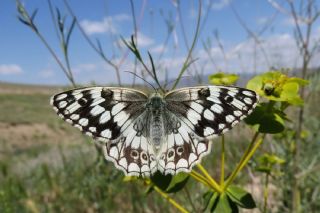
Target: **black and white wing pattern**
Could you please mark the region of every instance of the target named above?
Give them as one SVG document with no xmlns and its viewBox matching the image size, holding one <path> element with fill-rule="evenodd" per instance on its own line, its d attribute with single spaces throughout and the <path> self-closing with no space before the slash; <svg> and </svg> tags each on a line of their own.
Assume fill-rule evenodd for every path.
<svg viewBox="0 0 320 213">
<path fill-rule="evenodd" d="M 116 167 L 124 171 L 126 175 L 149 176 L 151 172 L 156 169 L 155 153 L 148 141 L 144 132 L 143 114 L 148 97 L 143 93 L 139 91 L 125 88 L 103 87 L 90 87 L 66 91 L 58 94 L 52 97 L 50 102 L 59 116 L 72 125 L 78 128 L 86 134 L 102 142 L 108 142 L 103 145 L 106 158 L 114 163 Z"/>
<path fill-rule="evenodd" d="M 190 172 L 193 166 L 200 161 L 202 157 L 209 153 L 211 145 L 210 139 L 224 133 L 229 130 L 242 119 L 252 112 L 258 101 L 258 97 L 255 92 L 243 88 L 220 86 L 204 86 L 179 89 L 168 93 L 163 97 L 157 93 L 150 96 L 133 89 L 110 87 L 90 87 L 71 90 L 57 94 L 51 98 L 51 104 L 59 116 L 88 135 L 100 141 L 104 142 L 103 149 L 106 159 L 112 161 L 117 168 L 124 171 L 125 175 L 143 176 L 147 177 L 159 171 L 165 174 L 176 174 L 181 171 Z"/>
<path fill-rule="evenodd" d="M 159 170 L 166 174 L 175 174 L 181 171 L 190 172 L 193 166 L 200 161 L 203 156 L 207 155 L 210 151 L 210 139 L 224 133 L 229 130 L 241 120 L 251 113 L 257 104 L 258 100 L 257 94 L 253 91 L 242 88 L 221 86 L 205 86 L 201 87 L 195 87 L 179 89 L 168 93 L 164 98 L 166 106 L 172 125 L 168 127 L 173 131 L 168 130 L 167 142 L 162 148 L 159 154 Z"/>
</svg>

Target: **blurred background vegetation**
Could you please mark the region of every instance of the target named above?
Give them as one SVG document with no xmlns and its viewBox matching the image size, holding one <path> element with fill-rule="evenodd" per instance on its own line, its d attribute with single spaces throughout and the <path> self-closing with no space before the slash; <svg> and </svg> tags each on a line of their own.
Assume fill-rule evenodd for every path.
<svg viewBox="0 0 320 213">
<path fill-rule="evenodd" d="M 156 7 L 153 1 L 105 1 L 103 5 L 115 4 L 128 14 L 131 27 L 126 37 L 122 32 L 114 31 L 106 37 L 94 37 L 83 22 L 77 17 L 77 3 L 73 1 L 52 1 L 48 0 L 29 6 L 28 2 L 12 1 L 12 5 L 16 4 L 15 16 L 18 27 L 28 29 L 27 37 L 39 38 L 37 47 L 44 46 L 52 62 L 57 64 L 55 71 L 65 77 L 65 81 L 47 85 L 39 80 L 37 84 L 15 83 L 5 78 L 0 81 L 0 212 L 178 212 L 167 197 L 153 189 L 148 182 L 125 178 L 121 172 L 116 170 L 111 162 L 106 162 L 93 144 L 92 140 L 67 124 L 56 116 L 49 104 L 49 98 L 57 92 L 78 86 L 100 84 L 99 78 L 111 78 L 107 85 L 118 85 L 149 90 L 147 86 L 133 75 L 129 77 L 123 71 L 129 70 L 154 83 L 154 74 L 150 68 L 148 47 L 139 48 L 147 38 L 143 36 L 142 31 L 155 26 L 145 24 L 142 16 L 158 19 L 164 23 L 159 30 L 164 32 L 158 50 L 151 53 L 161 85 L 166 85 L 169 90 L 178 78 L 182 77 L 178 86 L 188 86 L 212 84 L 234 84 L 245 87 L 252 78 L 248 87 L 262 93 L 262 102 L 267 100 L 271 103 L 281 103 L 273 115 L 281 117 L 281 129 L 265 135 L 265 139 L 248 164 L 236 178 L 235 183 L 251 193 L 257 207 L 243 212 L 318 212 L 320 208 L 320 169 L 319 165 L 320 149 L 320 112 L 318 108 L 320 87 L 319 48 L 320 41 L 319 30 L 320 2 L 315 0 L 265 0 L 261 8 L 268 6 L 268 14 L 258 27 L 253 27 L 245 14 L 248 10 L 239 10 L 239 2 L 229 0 L 193 1 L 168 1 L 168 6 Z M 228 177 L 245 151 L 255 131 L 266 134 L 271 131 L 256 130 L 254 124 L 248 120 L 250 127 L 243 122 L 225 135 L 225 172 Z M 208 189 L 190 177 L 185 185 L 176 192 L 166 194 L 190 212 L 210 211 L 206 197 Z M 91 50 L 107 67 L 97 79 L 90 79 L 90 73 L 83 73 L 70 62 L 74 54 L 71 43 L 80 37 L 84 38 L 81 42 L 86 44 L 84 51 Z M 285 76 L 296 76 L 309 81 L 308 85 L 292 89 L 297 96 L 282 100 L 278 93 L 280 74 L 268 78 L 262 89 L 257 82 L 266 71 L 277 71 Z M 234 27 L 240 29 L 245 38 L 240 44 L 230 47 L 223 31 L 211 27 L 210 23 L 218 21 L 211 16 L 220 7 L 226 9 L 222 13 L 222 17 L 227 20 L 235 20 Z M 212 141 L 213 150 L 203 161 L 203 165 L 215 180 L 220 179 L 221 149 L 220 137 Z M 293 46 L 283 44 L 286 40 L 277 40 L 278 32 L 272 31 L 279 21 L 279 16 L 290 19 L 290 28 L 286 35 L 293 39 Z M 52 17 L 44 25 L 56 35 L 54 42 L 38 24 L 43 16 Z M 122 40 L 129 42 L 132 34 L 140 53 L 130 52 Z M 0 66 L 0 74 L 6 73 L 8 66 Z M 166 53 L 173 59 L 180 58 L 175 61 L 167 60 Z M 92 22 L 91 28 L 103 25 Z M 254 0 L 244 0 L 243 4 L 249 4 Z M 273 45 L 272 37 L 279 47 Z M 296 55 L 292 61 L 292 51 Z M 86 78 L 87 82 L 83 82 L 81 78 Z M 109 27 L 112 22 L 105 22 Z M 103 47 L 111 44 L 112 48 Z M 287 109 L 290 104 L 295 106 Z M 46 11 L 46 16 L 40 11 Z M 30 71 L 29 76 L 35 75 Z"/>
</svg>

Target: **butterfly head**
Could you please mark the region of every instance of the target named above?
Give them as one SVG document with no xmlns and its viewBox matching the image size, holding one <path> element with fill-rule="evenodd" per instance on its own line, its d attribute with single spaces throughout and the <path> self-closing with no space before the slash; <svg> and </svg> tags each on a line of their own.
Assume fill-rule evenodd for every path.
<svg viewBox="0 0 320 213">
<path fill-rule="evenodd" d="M 163 97 L 160 93 L 156 92 L 157 93 L 153 93 L 149 98 L 148 104 L 146 105 L 148 105 L 154 109 L 157 109 L 162 108 L 163 104 L 164 105 Z"/>
</svg>

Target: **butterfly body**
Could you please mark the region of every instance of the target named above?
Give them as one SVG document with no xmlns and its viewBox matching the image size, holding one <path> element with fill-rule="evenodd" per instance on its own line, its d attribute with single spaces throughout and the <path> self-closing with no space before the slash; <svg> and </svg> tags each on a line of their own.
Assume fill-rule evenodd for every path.
<svg viewBox="0 0 320 213">
<path fill-rule="evenodd" d="M 209 153 L 211 148 L 210 139 L 224 133 L 229 130 L 242 119 L 252 112 L 258 101 L 258 97 L 254 91 L 236 87 L 216 86 L 201 86 L 178 89 L 162 95 L 157 92 L 149 96 L 137 90 L 127 88 L 107 87 L 90 87 L 71 90 L 54 95 L 51 99 L 51 103 L 59 116 L 88 135 L 104 143 L 103 148 L 106 159 L 110 161 L 127 175 L 142 176 L 149 176 L 159 171 L 165 174 L 176 174 L 181 171 L 190 172 L 194 165 L 200 162 L 201 158 Z"/>
<path fill-rule="evenodd" d="M 162 97 L 159 93 L 155 93 L 149 98 L 149 102 L 146 106 L 146 110 L 148 115 L 146 117 L 146 123 L 148 123 L 150 128 L 148 134 L 148 135 L 156 149 L 158 150 L 160 147 L 165 135 L 164 120 L 163 116 L 164 114 L 165 108 L 165 104 Z"/>
</svg>

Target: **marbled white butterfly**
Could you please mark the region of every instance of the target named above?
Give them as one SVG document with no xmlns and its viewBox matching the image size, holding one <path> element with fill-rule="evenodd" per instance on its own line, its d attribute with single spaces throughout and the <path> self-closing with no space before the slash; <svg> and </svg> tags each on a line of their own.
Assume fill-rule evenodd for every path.
<svg viewBox="0 0 320 213">
<path fill-rule="evenodd" d="M 253 91 L 237 87 L 215 86 L 200 86 L 174 90 L 164 95 L 156 92 L 149 96 L 140 91 L 127 88 L 107 87 L 93 87 L 74 89 L 54 95 L 51 99 L 51 104 L 59 116 L 91 137 L 103 142 L 103 149 L 106 159 L 112 161 L 117 168 L 123 171 L 125 175 L 142 176 L 149 176 L 158 171 L 164 174 L 176 174 L 181 171 L 190 172 L 193 166 L 199 162 L 201 158 L 210 152 L 210 139 L 224 133 L 252 112 L 258 101 L 258 95 Z"/>
</svg>

